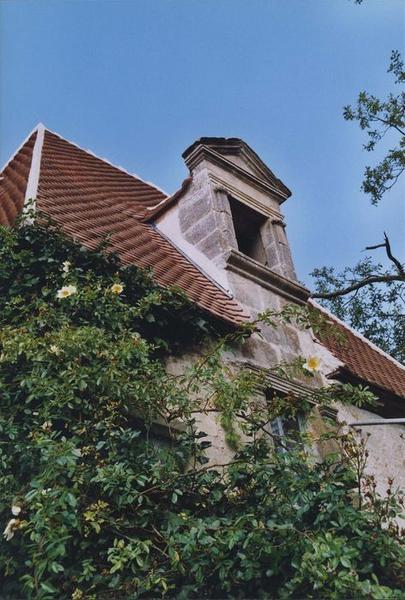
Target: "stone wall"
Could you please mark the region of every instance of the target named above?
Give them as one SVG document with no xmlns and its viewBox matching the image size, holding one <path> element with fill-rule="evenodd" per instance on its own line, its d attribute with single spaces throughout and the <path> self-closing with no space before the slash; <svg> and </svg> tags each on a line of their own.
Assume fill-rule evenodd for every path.
<svg viewBox="0 0 405 600">
<path fill-rule="evenodd" d="M 377 485 L 377 490 L 384 496 L 387 488 L 387 479 L 391 477 L 394 481 L 394 486 L 399 488 L 405 491 L 405 425 L 390 425 L 380 425 L 357 427 L 355 429 L 366 442 L 367 449 L 369 450 L 369 455 L 367 467 L 368 473 L 376 475 Z M 367 410 L 358 408 L 355 406 L 340 406 L 338 414 L 339 421 L 349 423 L 382 420 L 379 416 Z"/>
<path fill-rule="evenodd" d="M 191 169 L 192 181 L 187 190 L 174 205 L 157 220 L 157 227 L 212 279 L 237 300 L 254 319 L 259 312 L 269 308 L 279 310 L 288 302 L 305 304 L 309 293 L 297 282 L 280 207 L 280 199 L 266 188 L 266 181 L 261 187 L 256 181 L 241 177 L 219 159 L 210 161 L 209 157 L 193 162 Z M 238 352 L 226 355 L 225 359 L 235 364 L 270 369 L 281 362 L 288 362 L 300 355 L 304 357 L 316 355 L 322 359 L 322 371 L 313 378 L 304 378 L 299 383 L 311 387 L 327 385 L 331 382 L 326 376 L 342 365 L 328 350 L 317 341 L 310 330 L 300 330 L 290 325 L 282 325 L 276 329 L 263 325 L 260 333 L 254 334 Z M 399 486 L 405 484 L 404 440 L 405 426 L 378 426 L 368 428 L 369 470 L 376 475 L 380 491 L 384 492 L 387 477 L 393 477 Z M 229 200 L 230 196 L 261 213 L 267 218 L 261 230 L 262 240 L 266 251 L 267 265 L 260 264 L 248 257 L 242 256 L 238 249 Z M 226 445 L 224 435 L 214 417 L 201 416 L 199 427 L 209 434 L 213 445 L 209 452 L 210 461 L 217 463 L 227 462 L 233 453 Z M 356 421 L 371 413 L 352 407 L 339 407 L 339 419 L 347 421 Z M 184 357 L 182 361 L 169 365 L 170 370 L 182 368 L 192 357 Z M 242 169 L 244 163 L 240 157 L 233 157 L 234 162 Z M 319 419 L 314 427 L 319 434 Z M 246 169 L 252 170 L 251 165 L 246 165 Z"/>
</svg>

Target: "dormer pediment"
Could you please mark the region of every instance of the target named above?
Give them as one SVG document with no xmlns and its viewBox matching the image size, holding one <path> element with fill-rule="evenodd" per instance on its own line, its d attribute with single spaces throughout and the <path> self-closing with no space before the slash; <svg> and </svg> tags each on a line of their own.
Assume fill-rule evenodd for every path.
<svg viewBox="0 0 405 600">
<path fill-rule="evenodd" d="M 240 178 L 261 191 L 269 194 L 281 204 L 290 196 L 291 192 L 283 182 L 279 179 L 275 175 L 251 148 L 242 140 L 238 138 L 223 138 L 203 137 L 192 144 L 182 155 L 191 172 L 202 161 L 210 162 Z"/>
</svg>

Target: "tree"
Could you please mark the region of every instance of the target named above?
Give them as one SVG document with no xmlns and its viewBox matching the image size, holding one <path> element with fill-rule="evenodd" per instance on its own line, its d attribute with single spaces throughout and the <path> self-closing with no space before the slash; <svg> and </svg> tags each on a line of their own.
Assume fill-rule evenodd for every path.
<svg viewBox="0 0 405 600">
<path fill-rule="evenodd" d="M 253 395 L 262 375 L 231 370 L 221 359 L 223 348 L 242 343 L 257 326 L 255 322 L 228 333 L 196 309 L 178 291 L 156 287 L 149 275 L 133 267 L 123 269 L 114 257 L 82 249 L 44 224 L 21 225 L 13 230 L 0 229 L 0 517 L 5 529 L 0 545 L 1 598 L 68 599 L 166 597 L 187 598 L 239 597 L 312 598 L 402 598 L 404 553 L 395 519 L 402 501 L 389 482 L 387 499 L 378 498 L 373 479 L 365 475 L 366 449 L 352 437 L 330 428 L 316 440 L 305 434 L 277 440 L 279 451 L 274 451 L 270 424 L 276 416 L 295 417 L 298 407 L 295 398 L 275 396 L 259 406 Z M 217 414 L 237 452 L 228 464 L 207 466 L 204 452 L 209 442 L 196 425 L 196 414 L 204 411 Z M 300 401 L 299 410 L 311 418 L 313 401 L 328 405 L 332 400 L 372 403 L 372 395 L 365 389 L 344 386 L 314 391 L 314 397 Z M 165 370 L 166 357 L 193 343 L 208 350 L 181 375 L 173 376 Z M 259 317 L 275 327 L 280 320 L 323 327 L 303 310 L 288 306 L 281 315 L 271 311 Z M 335 445 L 322 463 L 314 461 L 308 445 L 321 440 Z M 238 448 L 238 431 L 242 428 L 252 441 Z M 303 358 L 297 357 L 294 365 L 281 367 L 303 370 Z"/>
<path fill-rule="evenodd" d="M 393 148 L 389 149 L 385 157 L 374 167 L 366 166 L 362 188 L 364 192 L 370 195 L 372 204 L 376 205 L 380 202 L 384 194 L 391 189 L 405 170 L 405 92 L 401 91 L 398 95 L 389 94 L 386 100 L 382 101 L 373 95 L 364 91 L 359 94 L 356 107 L 346 106 L 343 113 L 346 120 L 355 120 L 359 122 L 360 128 L 368 134 L 368 142 L 364 145 L 364 149 L 369 152 L 374 150 L 377 144 L 389 134 L 390 138 L 395 134 L 397 139 Z M 404 64 L 398 51 L 392 51 L 388 72 L 394 75 L 396 84 L 405 84 Z"/>
<path fill-rule="evenodd" d="M 388 236 L 384 232 L 384 242 L 366 247 L 366 251 L 384 248 L 391 267 L 386 269 L 379 263 L 373 264 L 372 259 L 368 256 L 352 268 L 347 268 L 337 275 L 331 267 L 316 268 L 311 274 L 315 279 L 315 292 L 312 297 L 320 299 L 322 303 L 399 360 L 404 360 L 405 346 L 404 292 L 405 268 L 401 261 L 393 254 Z M 363 147 L 370 153 L 382 139 L 388 136 L 391 141 L 396 140 L 393 147 L 388 150 L 385 157 L 374 167 L 366 167 L 362 188 L 365 193 L 369 194 L 372 204 L 377 205 L 381 200 L 384 194 L 392 188 L 405 170 L 405 91 L 395 95 L 390 93 L 385 101 L 364 91 L 359 94 L 356 107 L 348 106 L 344 107 L 344 119 L 349 120 L 356 120 L 368 136 L 368 141 Z M 396 85 L 405 83 L 404 64 L 398 51 L 393 51 L 388 71 L 394 75 Z"/>
<path fill-rule="evenodd" d="M 399 361 L 405 363 L 404 284 L 395 280 L 389 280 L 390 274 L 381 264 L 373 262 L 370 257 L 366 257 L 353 268 L 347 267 L 341 272 L 337 273 L 333 267 L 324 267 L 313 270 L 312 275 L 315 279 L 316 291 L 316 297 L 323 298 L 322 304 L 335 315 L 362 333 L 370 340 Z M 359 281 L 363 281 L 377 277 L 381 278 L 382 283 L 355 288 Z M 330 294 L 332 290 L 348 290 L 352 285 L 355 289 L 351 292 L 337 295 Z"/>
</svg>

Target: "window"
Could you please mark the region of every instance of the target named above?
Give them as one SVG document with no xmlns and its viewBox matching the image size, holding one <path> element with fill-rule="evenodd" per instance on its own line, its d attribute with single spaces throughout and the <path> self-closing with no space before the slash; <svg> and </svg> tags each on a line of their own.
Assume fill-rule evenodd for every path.
<svg viewBox="0 0 405 600">
<path fill-rule="evenodd" d="M 285 452 L 297 442 L 297 436 L 303 429 L 303 420 L 299 414 L 294 417 L 278 417 L 270 423 L 270 430 L 273 436 L 275 447 L 277 451 Z"/>
<path fill-rule="evenodd" d="M 262 264 L 266 264 L 266 256 L 261 234 L 261 228 L 266 220 L 266 217 L 233 198 L 229 198 L 230 205 L 235 234 L 239 251 Z"/>
<path fill-rule="evenodd" d="M 277 417 L 268 423 L 267 427 L 269 432 L 272 436 L 273 442 L 275 447 L 278 452 L 285 452 L 299 442 L 299 434 L 305 430 L 305 421 L 302 413 L 298 412 L 293 416 L 287 416 Z M 280 401 L 284 402 L 290 399 L 296 407 L 298 398 L 294 393 L 278 391 L 272 388 L 266 389 L 266 399 L 269 410 L 274 410 Z"/>
</svg>

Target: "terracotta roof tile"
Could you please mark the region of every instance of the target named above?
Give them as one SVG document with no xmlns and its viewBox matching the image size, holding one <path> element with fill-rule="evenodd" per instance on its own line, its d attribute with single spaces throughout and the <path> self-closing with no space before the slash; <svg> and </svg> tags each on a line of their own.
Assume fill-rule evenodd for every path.
<svg viewBox="0 0 405 600">
<path fill-rule="evenodd" d="M 37 134 L 35 131 L 7 164 L 1 173 L 2 177 L 0 181 L 0 224 L 8 226 L 13 225 L 17 216 L 22 210 L 24 203 L 26 188 L 30 171 L 32 154 Z"/>
<path fill-rule="evenodd" d="M 123 264 L 135 264 L 143 268 L 152 268 L 156 281 L 163 286 L 176 285 L 186 293 L 197 305 L 221 319 L 237 325 L 249 317 L 239 305 L 206 276 L 150 224 L 139 221 L 148 207 L 154 207 L 168 197 L 161 190 L 62 139 L 57 135 L 45 129 L 41 157 L 40 170 L 36 202 L 37 208 L 50 216 L 68 234 L 86 246 L 93 248 L 108 234 L 110 250 L 118 254 Z M 34 133 L 9 164 L 4 173 L 0 218 L 5 225 L 12 225 L 17 213 L 22 210 L 36 135 Z"/>
<path fill-rule="evenodd" d="M 333 323 L 337 331 L 342 336 L 322 336 L 320 340 L 332 353 L 336 358 L 342 362 L 350 373 L 368 383 L 393 393 L 401 398 L 405 398 L 405 367 L 339 319 L 315 302 L 310 303 L 325 314 Z"/>
</svg>

